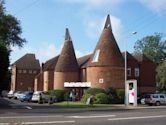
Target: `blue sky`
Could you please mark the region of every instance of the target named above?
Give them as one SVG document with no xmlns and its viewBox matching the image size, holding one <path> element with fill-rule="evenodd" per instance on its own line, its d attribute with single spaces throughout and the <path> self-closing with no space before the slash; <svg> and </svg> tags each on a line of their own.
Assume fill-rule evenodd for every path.
<svg viewBox="0 0 166 125">
<path fill-rule="evenodd" d="M 133 47 L 136 41 L 147 35 L 150 35 L 156 32 L 166 33 L 166 0 L 7 0 L 5 5 L 7 12 L 14 15 L 20 20 L 23 31 L 22 35 L 28 42 L 21 49 L 17 47 L 12 47 L 13 51 L 11 55 L 11 64 L 22 56 L 27 53 L 35 53 L 40 62 L 44 62 L 49 59 L 59 54 L 63 45 L 64 41 L 65 27 L 69 28 L 72 39 L 77 57 L 79 57 L 87 54 L 93 52 L 96 45 L 101 34 L 104 23 L 107 14 L 110 14 L 111 18 L 113 32 L 121 51 L 125 50 L 124 44 L 127 43 L 127 49 L 130 53 L 134 51 Z M 137 32 L 137 35 L 132 35 L 133 30 Z"/>
</svg>

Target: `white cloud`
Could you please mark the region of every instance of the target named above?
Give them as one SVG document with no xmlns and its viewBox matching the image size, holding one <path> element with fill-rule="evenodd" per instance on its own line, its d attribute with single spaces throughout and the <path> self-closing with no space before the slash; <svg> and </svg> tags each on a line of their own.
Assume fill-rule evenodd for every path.
<svg viewBox="0 0 166 125">
<path fill-rule="evenodd" d="M 11 63 L 15 62 L 17 60 L 27 53 L 33 53 L 37 56 L 35 57 L 40 60 L 40 64 L 42 62 L 44 62 L 49 59 L 59 54 L 60 53 L 60 49 L 56 48 L 57 47 L 53 44 L 44 43 L 40 45 L 41 46 L 35 47 L 29 46 L 25 45 L 24 48 L 19 49 L 18 47 L 12 47 L 12 51 L 13 50 L 11 54 Z"/>
<path fill-rule="evenodd" d="M 152 10 L 152 11 L 160 13 L 161 12 L 165 12 L 166 10 L 166 0 L 140 0 L 141 3 L 145 6 Z"/>
<path fill-rule="evenodd" d="M 44 43 L 39 46 L 41 47 L 35 47 L 25 46 L 25 47 L 20 49 L 17 47 L 12 47 L 12 51 L 13 50 L 11 54 L 11 64 L 15 62 L 17 60 L 23 56 L 27 53 L 34 53 L 37 59 L 39 59 L 40 63 L 44 62 L 60 54 L 61 50 L 63 46 L 62 44 L 58 49 L 54 44 L 52 44 Z M 82 52 L 79 50 L 75 50 L 76 57 L 78 58 L 86 55 L 90 53 L 88 52 Z"/>
<path fill-rule="evenodd" d="M 75 50 L 76 58 L 77 58 L 90 54 L 90 52 L 82 52 L 79 50 Z"/>
</svg>

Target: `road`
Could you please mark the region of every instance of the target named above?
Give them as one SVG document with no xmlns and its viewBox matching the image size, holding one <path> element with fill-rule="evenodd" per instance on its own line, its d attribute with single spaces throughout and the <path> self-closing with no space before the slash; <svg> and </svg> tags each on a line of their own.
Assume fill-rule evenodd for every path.
<svg viewBox="0 0 166 125">
<path fill-rule="evenodd" d="M 0 109 L 0 125 L 165 125 L 166 123 L 166 106 L 160 106 L 156 108 L 152 108 L 130 109 L 110 110 L 95 110 L 91 111 L 85 110 L 80 110 L 82 111 L 70 109 L 66 110 L 54 108 L 50 108 L 46 106 L 42 107 L 34 108 L 33 106 L 34 109 L 24 107 L 18 108 L 18 106 L 10 109 L 4 108 L 6 109 Z"/>
</svg>

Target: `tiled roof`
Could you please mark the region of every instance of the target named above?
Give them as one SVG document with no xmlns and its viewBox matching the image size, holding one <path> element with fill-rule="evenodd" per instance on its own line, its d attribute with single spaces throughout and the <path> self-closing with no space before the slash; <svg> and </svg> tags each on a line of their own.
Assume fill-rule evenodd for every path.
<svg viewBox="0 0 166 125">
<path fill-rule="evenodd" d="M 26 54 L 22 57 L 12 64 L 12 65 L 16 65 L 16 68 L 19 69 L 38 69 L 36 70 L 40 69 L 40 65 L 39 60 L 38 61 L 35 57 L 35 54 L 31 54 L 29 53 L 27 54 Z"/>
<path fill-rule="evenodd" d="M 133 60 L 138 61 L 134 58 L 135 57 L 128 52 L 127 53 L 127 60 Z M 124 60 L 125 58 L 125 52 L 122 53 Z"/>
<path fill-rule="evenodd" d="M 74 72 L 79 70 L 79 68 L 75 54 L 73 45 L 68 29 L 66 29 L 65 40 L 64 45 L 62 49 L 61 53 L 58 59 L 55 69 L 56 72 Z"/>
<path fill-rule="evenodd" d="M 55 67 L 57 63 L 59 56 L 59 55 L 45 62 L 44 67 L 43 65 L 43 70 L 46 71 L 51 70 L 55 70 Z"/>
<path fill-rule="evenodd" d="M 79 67 L 82 68 L 86 68 L 89 60 L 92 54 L 88 54 L 88 55 L 81 57 L 77 59 Z"/>
<path fill-rule="evenodd" d="M 139 62 L 148 61 L 152 61 L 150 59 L 143 54 L 137 54 L 133 55 L 135 59 Z"/>
<path fill-rule="evenodd" d="M 124 60 L 119 48 L 117 44 L 113 34 L 112 32 L 110 18 L 108 14 L 105 25 L 99 40 L 97 45 L 92 55 L 88 64 L 89 67 L 94 66 L 110 66 L 123 67 L 124 65 Z M 98 57 L 97 61 L 95 60 L 94 62 L 95 55 L 99 56 Z"/>
</svg>

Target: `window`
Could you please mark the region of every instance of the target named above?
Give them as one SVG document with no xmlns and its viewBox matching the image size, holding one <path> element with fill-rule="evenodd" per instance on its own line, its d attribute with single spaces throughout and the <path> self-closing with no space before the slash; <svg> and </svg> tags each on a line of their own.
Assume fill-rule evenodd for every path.
<svg viewBox="0 0 166 125">
<path fill-rule="evenodd" d="M 23 73 L 26 73 L 28 71 L 24 70 L 23 69 Z"/>
<path fill-rule="evenodd" d="M 18 73 L 22 73 L 22 70 L 18 70 Z"/>
<path fill-rule="evenodd" d="M 35 74 L 38 72 L 35 70 L 32 72 Z"/>
<path fill-rule="evenodd" d="M 32 74 L 32 70 L 29 70 L 29 74 Z"/>
<path fill-rule="evenodd" d="M 99 49 L 97 50 L 96 51 L 93 58 L 92 62 L 98 62 L 100 50 Z"/>
<path fill-rule="evenodd" d="M 127 76 L 131 76 L 131 68 L 127 68 Z"/>
<path fill-rule="evenodd" d="M 164 95 L 160 95 L 160 98 L 164 98 Z"/>
<path fill-rule="evenodd" d="M 135 77 L 139 77 L 139 68 L 135 68 Z"/>
<path fill-rule="evenodd" d="M 158 95 L 153 95 L 153 98 L 158 98 Z"/>
</svg>

